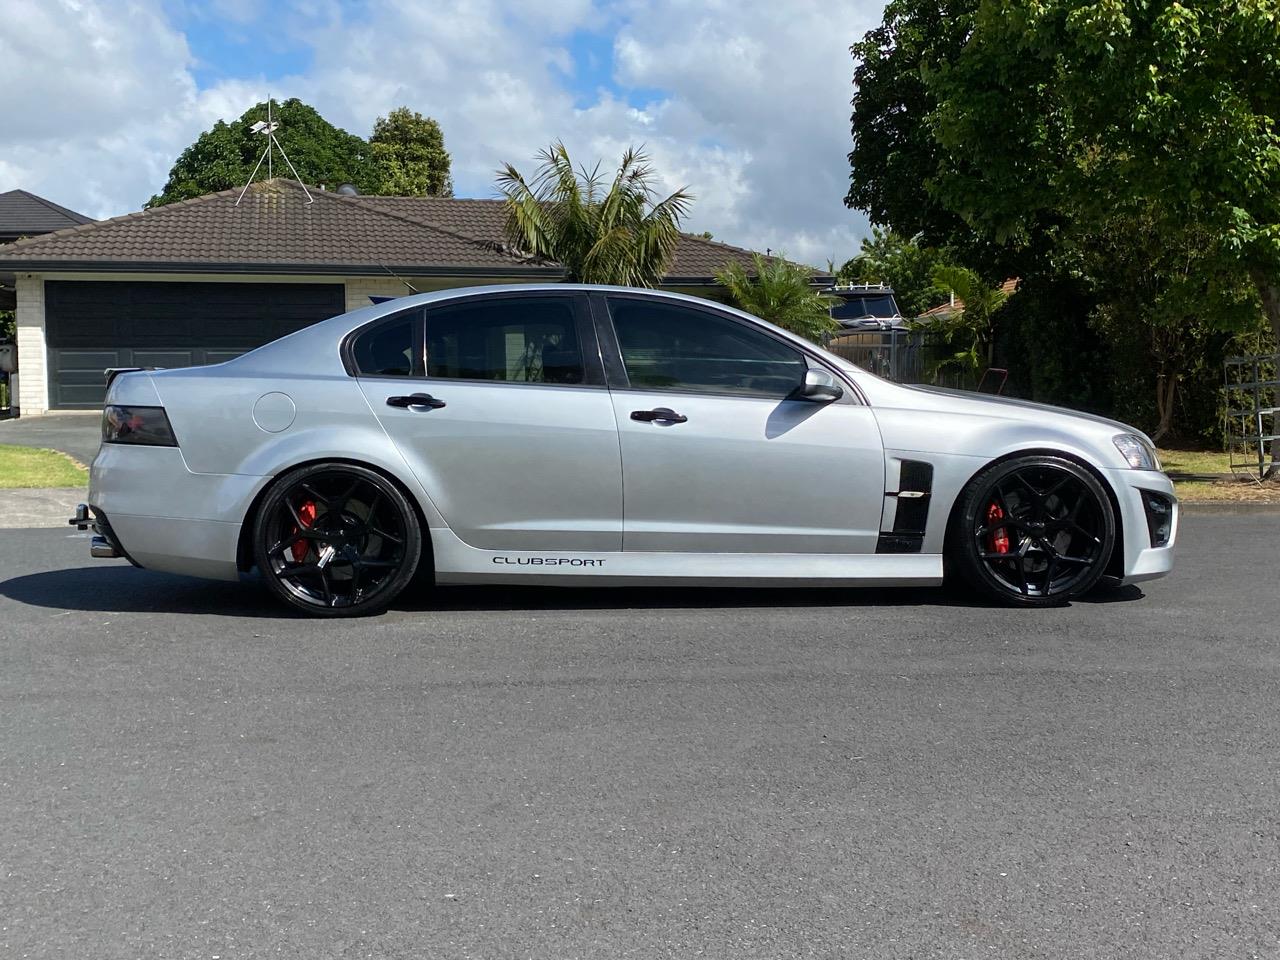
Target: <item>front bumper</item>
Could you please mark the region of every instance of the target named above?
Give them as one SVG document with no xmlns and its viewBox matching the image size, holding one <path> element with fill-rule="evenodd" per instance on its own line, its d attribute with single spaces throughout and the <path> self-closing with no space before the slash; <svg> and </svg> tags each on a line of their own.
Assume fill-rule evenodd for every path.
<svg viewBox="0 0 1280 960">
<path fill-rule="evenodd" d="M 1180 519 L 1180 508 L 1172 483 L 1163 472 L 1117 469 L 1109 471 L 1111 484 L 1117 496 L 1123 533 L 1123 555 L 1120 573 L 1121 583 L 1136 583 L 1166 576 L 1173 568 L 1176 543 Z M 1168 505 L 1171 513 L 1158 519 L 1169 527 L 1167 541 L 1162 544 L 1153 543 L 1153 525 L 1149 520 L 1149 506 L 1152 500 L 1151 493 Z"/>
</svg>

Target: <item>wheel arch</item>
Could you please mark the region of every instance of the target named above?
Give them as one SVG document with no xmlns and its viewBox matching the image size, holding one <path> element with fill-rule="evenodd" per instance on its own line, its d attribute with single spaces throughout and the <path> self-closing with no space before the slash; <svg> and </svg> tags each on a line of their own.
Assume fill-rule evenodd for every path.
<svg viewBox="0 0 1280 960">
<path fill-rule="evenodd" d="M 1084 468 L 1097 480 L 1108 497 L 1113 513 L 1116 533 L 1112 551 L 1104 568 L 1104 577 L 1122 577 L 1125 552 L 1124 539 L 1125 535 L 1124 518 L 1117 493 L 1105 472 L 1087 458 L 1073 451 L 1037 445 L 1006 452 L 983 463 L 968 476 L 960 488 L 960 493 L 953 499 L 947 520 L 944 551 L 949 553 L 956 533 L 956 522 L 963 499 L 961 495 L 978 475 L 1001 463 L 1027 456 L 1051 456 L 1070 461 Z"/>
<path fill-rule="evenodd" d="M 280 477 L 295 470 L 323 464 L 343 464 L 362 467 L 378 474 L 396 487 L 411 505 L 422 532 L 422 553 L 419 559 L 419 571 L 429 570 L 434 574 L 434 549 L 432 531 L 422 504 L 409 485 L 392 471 L 374 462 L 353 457 L 323 456 L 300 461 L 278 469 L 261 487 L 252 499 L 241 523 L 238 537 L 236 562 L 239 570 L 245 573 L 254 566 L 254 555 L 252 533 L 261 504 Z"/>
</svg>

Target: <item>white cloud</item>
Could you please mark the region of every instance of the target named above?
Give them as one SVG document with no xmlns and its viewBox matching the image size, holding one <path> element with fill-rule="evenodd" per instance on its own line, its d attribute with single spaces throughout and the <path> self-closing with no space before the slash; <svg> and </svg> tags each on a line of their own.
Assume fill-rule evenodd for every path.
<svg viewBox="0 0 1280 960">
<path fill-rule="evenodd" d="M 494 168 L 508 160 L 525 170 L 538 149 L 562 138 L 577 159 L 613 162 L 628 144 L 645 143 L 669 189 L 687 185 L 697 197 L 689 226 L 734 243 L 777 250 L 817 264 L 851 255 L 867 228 L 864 218 L 842 207 L 847 185 L 848 122 L 852 67 L 847 46 L 880 18 L 881 5 L 875 0 L 788 0 L 704 0 L 625 0 L 605 10 L 577 0 L 530 5 L 480 2 L 424 5 L 408 0 L 371 3 L 358 21 L 338 22 L 310 36 L 316 47 L 316 71 L 300 80 L 321 112 L 363 132 L 374 116 L 403 101 L 441 120 L 453 156 L 459 192 L 490 196 Z M 616 81 L 625 89 L 662 90 L 661 98 L 638 109 L 603 90 L 584 108 L 565 87 L 564 50 L 572 30 L 598 31 L 604 22 L 613 26 Z"/>
<path fill-rule="evenodd" d="M 577 160 L 614 162 L 627 145 L 645 143 L 668 188 L 687 185 L 697 198 L 688 226 L 733 243 L 775 250 L 817 264 L 851 255 L 867 225 L 841 203 L 846 188 L 851 65 L 847 49 L 881 14 L 876 0 L 734 0 L 596 0 L 549 0 L 537 5 L 504 0 L 460 0 L 427 4 L 412 0 L 370 0 L 356 7 L 325 0 L 291 0 L 291 14 L 276 21 L 313 54 L 306 75 L 271 79 L 241 77 L 198 91 L 187 40 L 166 16 L 160 0 L 52 0 L 46 3 L 0 0 L 0 20 L 13 28 L 0 35 L 0 87 L 5 125 L 0 161 L 0 189 L 21 186 L 94 216 L 133 210 L 161 185 L 177 153 L 216 118 L 233 118 L 270 90 L 280 96 L 300 96 L 336 124 L 364 136 L 377 115 L 403 103 L 441 120 L 454 161 L 454 176 L 460 195 L 492 196 L 493 172 L 504 160 L 531 169 L 536 151 L 561 138 Z M 578 68 L 592 71 L 591 55 L 576 65 L 570 52 L 577 30 L 612 38 L 615 80 L 623 91 L 660 91 L 648 102 L 629 103 L 616 92 L 573 89 Z M 239 21 L 251 16 L 252 6 L 239 0 L 222 0 L 224 13 Z"/>
<path fill-rule="evenodd" d="M 112 216 L 135 209 L 161 186 L 177 153 L 217 117 L 245 110 L 246 84 L 234 83 L 199 92 L 190 71 L 192 59 L 185 38 L 168 23 L 158 3 L 136 2 L 110 4 L 83 0 L 47 0 L 39 4 L 14 0 L 0 0 L 0 20 L 8 28 L 0 34 L 0 145 L 0 191 L 20 187 L 94 217 Z"/>
</svg>

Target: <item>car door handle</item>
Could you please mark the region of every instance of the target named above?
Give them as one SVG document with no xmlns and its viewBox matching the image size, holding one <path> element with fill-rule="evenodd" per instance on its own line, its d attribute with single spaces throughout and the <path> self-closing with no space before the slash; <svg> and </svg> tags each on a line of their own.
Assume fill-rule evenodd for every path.
<svg viewBox="0 0 1280 960">
<path fill-rule="evenodd" d="M 396 396 L 388 397 L 386 401 L 388 406 L 403 408 L 418 407 L 424 407 L 432 409 L 442 408 L 446 406 L 446 402 L 425 393 L 416 393 L 408 396 Z"/>
<path fill-rule="evenodd" d="M 668 408 L 656 408 L 651 410 L 640 410 L 631 412 L 630 417 L 633 421 L 648 422 L 658 422 L 681 423 L 687 422 L 688 418 Z"/>
</svg>

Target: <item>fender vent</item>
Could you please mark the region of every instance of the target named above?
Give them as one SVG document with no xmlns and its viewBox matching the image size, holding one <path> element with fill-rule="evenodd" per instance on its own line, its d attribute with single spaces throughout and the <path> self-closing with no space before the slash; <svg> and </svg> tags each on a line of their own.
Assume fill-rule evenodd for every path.
<svg viewBox="0 0 1280 960">
<path fill-rule="evenodd" d="M 921 549 L 926 530 L 934 469 L 932 463 L 910 460 L 902 460 L 900 470 L 899 488 L 896 494 L 890 494 L 897 498 L 893 532 L 880 534 L 877 545 L 877 553 L 918 553 Z"/>
</svg>

